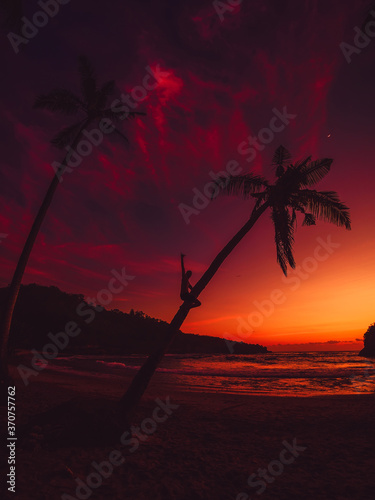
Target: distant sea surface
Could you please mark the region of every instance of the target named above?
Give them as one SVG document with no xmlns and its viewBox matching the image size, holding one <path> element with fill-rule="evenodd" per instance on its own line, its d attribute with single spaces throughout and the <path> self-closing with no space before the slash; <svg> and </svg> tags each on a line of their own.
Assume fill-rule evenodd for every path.
<svg viewBox="0 0 375 500">
<path fill-rule="evenodd" d="M 219 392 L 283 396 L 310 396 L 371 393 L 375 393 L 375 362 L 359 357 L 357 352 L 295 352 L 249 355 L 205 355 L 201 354 L 183 355 L 167 355 L 158 369 L 158 375 L 164 381 L 186 390 L 205 392 Z M 139 356 L 88 356 L 80 355 L 58 358 L 49 365 L 50 369 L 59 371 L 88 372 L 95 376 L 108 375 L 134 374 L 146 358 Z"/>
</svg>

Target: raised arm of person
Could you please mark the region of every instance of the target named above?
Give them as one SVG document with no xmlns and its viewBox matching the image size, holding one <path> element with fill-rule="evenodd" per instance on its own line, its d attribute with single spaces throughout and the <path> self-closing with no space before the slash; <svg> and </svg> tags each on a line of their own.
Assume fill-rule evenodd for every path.
<svg viewBox="0 0 375 500">
<path fill-rule="evenodd" d="M 181 253 L 181 263 L 182 277 L 184 278 L 186 274 L 186 273 L 184 265 L 184 260 L 185 254 Z"/>
</svg>

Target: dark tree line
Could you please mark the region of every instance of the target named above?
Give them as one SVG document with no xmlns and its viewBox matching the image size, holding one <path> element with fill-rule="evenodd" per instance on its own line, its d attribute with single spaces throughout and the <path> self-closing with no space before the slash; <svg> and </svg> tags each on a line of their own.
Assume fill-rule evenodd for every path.
<svg viewBox="0 0 375 500">
<path fill-rule="evenodd" d="M 84 300 L 84 296 L 80 294 L 68 294 L 53 286 L 48 287 L 32 284 L 22 286 L 16 306 L 10 339 L 10 349 L 34 349 L 41 350 L 46 343 L 50 343 L 49 333 L 56 334 L 64 330 L 66 323 L 74 321 L 82 331 L 80 334 L 73 338 L 64 350 L 64 354 L 70 353 L 127 354 L 148 354 L 161 343 L 167 331 L 168 323 L 151 317 L 142 311 L 131 310 L 128 314 L 115 309 L 98 311 Z M 229 354 L 228 348 L 224 340 L 220 338 L 188 334 L 184 334 L 180 331 L 171 345 L 168 353 L 202 353 Z M 238 343 L 233 345 L 234 353 L 249 354 L 268 351 L 264 346 L 250 344 Z M 1 288 L 0 293 L 0 299 L 3 306 L 6 296 L 6 288 Z"/>
</svg>

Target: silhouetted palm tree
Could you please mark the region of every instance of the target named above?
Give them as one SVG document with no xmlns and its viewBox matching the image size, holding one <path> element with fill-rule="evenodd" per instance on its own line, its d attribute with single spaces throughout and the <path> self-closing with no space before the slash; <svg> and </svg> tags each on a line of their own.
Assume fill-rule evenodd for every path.
<svg viewBox="0 0 375 500">
<path fill-rule="evenodd" d="M 90 125 L 95 124 L 105 118 L 111 120 L 113 125 L 121 119 L 124 119 L 123 113 L 116 113 L 106 107 L 108 98 L 114 91 L 116 82 L 110 81 L 98 88 L 96 77 L 92 66 L 86 57 L 82 56 L 79 59 L 79 69 L 81 80 L 81 87 L 82 97 L 77 96 L 69 90 L 63 89 L 55 89 L 48 94 L 37 97 L 34 107 L 55 112 L 61 112 L 71 116 L 80 112 L 83 117 L 77 122 L 63 129 L 51 142 L 60 149 L 67 146 L 71 148 L 54 176 L 39 210 L 36 216 L 20 257 L 10 285 L 7 302 L 3 311 L 0 326 L 0 336 L 1 346 L 0 367 L 2 380 L 8 378 L 7 358 L 8 342 L 13 312 L 24 272 L 31 252 L 37 236 L 58 185 L 61 176 L 66 168 L 72 153 L 77 148 L 83 133 Z M 131 112 L 126 115 L 127 118 L 133 118 L 137 115 L 141 115 L 145 113 Z M 127 141 L 126 137 L 116 128 L 115 132 Z"/>
<path fill-rule="evenodd" d="M 276 151 L 272 161 L 275 168 L 276 180 L 273 184 L 262 178 L 251 174 L 232 176 L 223 188 L 223 192 L 230 195 L 237 195 L 247 199 L 255 199 L 255 205 L 247 222 L 220 252 L 215 258 L 207 270 L 193 288 L 192 293 L 197 298 L 214 276 L 223 262 L 249 231 L 264 212 L 269 209 L 274 223 L 277 260 L 286 276 L 288 264 L 294 269 L 295 265 L 293 254 L 294 231 L 296 223 L 296 213 L 300 211 L 304 216 L 303 224 L 308 226 L 315 225 L 317 218 L 350 229 L 350 219 L 348 207 L 341 202 L 336 192 L 326 191 L 320 192 L 309 188 L 324 177 L 330 170 L 332 159 L 324 159 L 311 162 L 311 156 L 294 164 L 288 164 L 292 155 L 281 145 Z M 154 353 L 152 353 L 138 372 L 120 402 L 119 406 L 120 412 L 129 413 L 134 407 L 142 396 L 152 376 L 163 357 L 172 339 L 183 323 L 188 314 L 191 307 L 189 301 L 185 301 L 181 306 L 169 326 L 163 342 Z M 221 183 L 226 182 L 223 177 Z"/>
</svg>

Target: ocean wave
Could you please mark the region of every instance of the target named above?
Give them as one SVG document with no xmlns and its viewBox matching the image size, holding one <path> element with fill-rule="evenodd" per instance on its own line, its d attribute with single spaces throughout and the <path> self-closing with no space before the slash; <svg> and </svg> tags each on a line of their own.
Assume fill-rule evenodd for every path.
<svg viewBox="0 0 375 500">
<path fill-rule="evenodd" d="M 287 368 L 281 369 L 267 368 L 256 370 L 252 369 L 238 370 L 219 370 L 203 369 L 203 370 L 186 367 L 187 368 L 172 368 L 158 367 L 156 371 L 159 373 L 170 374 L 175 374 L 184 376 L 205 377 L 215 377 L 232 378 L 249 379 L 253 378 L 282 379 L 327 379 L 344 378 L 349 379 L 353 377 L 371 378 L 364 375 L 363 369 L 357 368 L 356 370 L 350 369 L 340 369 L 325 371 L 322 372 L 320 369 L 293 369 Z M 97 363 L 109 369 L 123 369 L 133 371 L 139 370 L 140 365 L 129 365 L 119 362 L 108 362 L 101 360 L 96 360 Z"/>
</svg>

